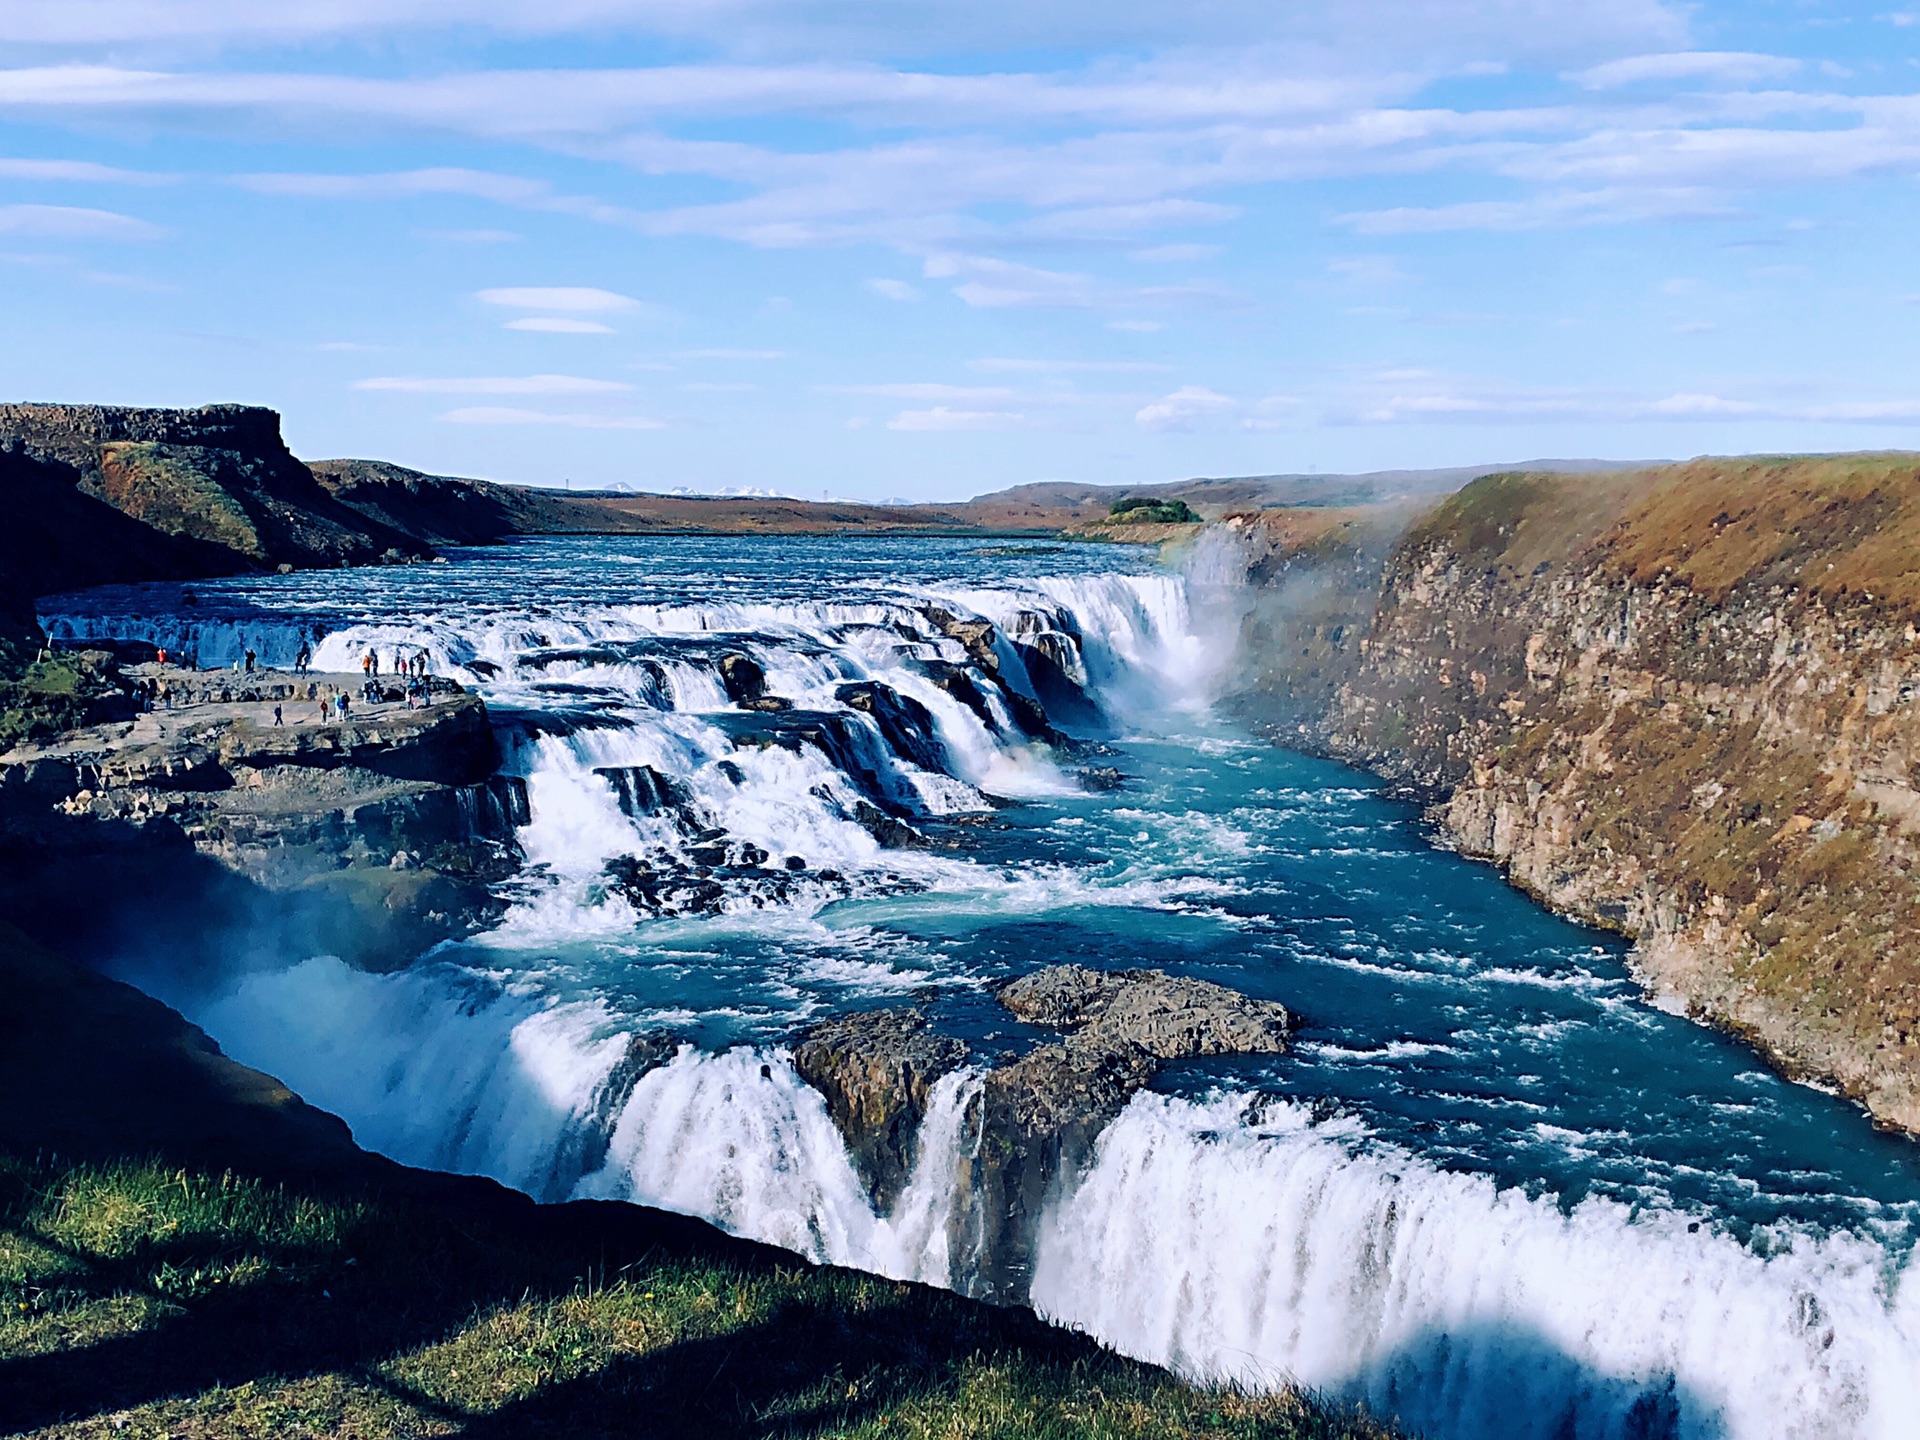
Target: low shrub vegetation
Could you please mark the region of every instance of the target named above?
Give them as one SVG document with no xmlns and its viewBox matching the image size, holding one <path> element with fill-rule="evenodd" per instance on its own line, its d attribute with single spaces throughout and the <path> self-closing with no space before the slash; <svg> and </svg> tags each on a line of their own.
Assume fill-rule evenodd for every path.
<svg viewBox="0 0 1920 1440">
<path fill-rule="evenodd" d="M 1162 524 L 1198 524 L 1201 517 L 1182 500 L 1145 497 L 1127 497 L 1113 503 L 1110 509 L 1110 519 L 1117 523 Z"/>
</svg>

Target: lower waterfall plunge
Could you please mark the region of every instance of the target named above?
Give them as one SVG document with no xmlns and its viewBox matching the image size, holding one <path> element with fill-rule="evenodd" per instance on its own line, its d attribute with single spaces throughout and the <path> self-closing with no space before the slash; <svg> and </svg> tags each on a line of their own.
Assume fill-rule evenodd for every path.
<svg viewBox="0 0 1920 1440">
<path fill-rule="evenodd" d="M 529 864 L 499 929 L 380 975 L 322 956 L 260 956 L 210 991 L 142 976 L 235 1054 L 348 1120 L 361 1143 L 411 1164 L 489 1175 L 543 1199 L 617 1197 L 684 1211 L 815 1258 L 966 1289 L 978 1254 L 964 1222 L 975 1071 L 938 1082 L 903 1193 L 878 1214 L 819 1095 L 790 1066 L 785 1043 L 814 1017 L 916 999 L 986 1048 L 1030 1043 L 984 998 L 992 984 L 1056 958 L 1202 974 L 1283 1000 L 1307 1018 L 1294 1054 L 1267 1064 L 1195 1068 L 1132 1100 L 1036 1218 L 1031 1302 L 1133 1355 L 1252 1384 L 1292 1379 L 1366 1401 L 1432 1435 L 1622 1440 L 1906 1435 L 1920 1407 L 1920 1288 L 1906 1279 L 1920 1201 L 1910 1158 L 1839 1103 L 1762 1073 L 1736 1045 L 1639 1002 L 1615 947 L 1542 914 L 1486 872 L 1425 846 L 1412 819 L 1350 773 L 1248 741 L 1206 718 L 1205 697 L 1226 662 L 1180 580 L 1119 555 L 985 559 L 970 548 L 753 550 L 742 542 L 554 542 L 399 575 L 349 573 L 198 584 L 191 607 L 145 590 L 115 624 L 223 664 L 246 647 L 283 664 L 317 627 L 322 666 L 412 642 L 486 696 L 532 811 L 519 836 Z M 727 656 L 745 656 L 764 678 L 757 695 L 729 685 Z M 100 618 L 79 609 L 47 616 L 55 634 L 81 635 Z M 658 1033 L 667 1049 L 635 1078 L 632 1045 Z M 924 568 L 906 585 L 872 580 L 882 550 L 891 565 Z M 402 624 L 378 584 L 413 587 Z"/>
</svg>

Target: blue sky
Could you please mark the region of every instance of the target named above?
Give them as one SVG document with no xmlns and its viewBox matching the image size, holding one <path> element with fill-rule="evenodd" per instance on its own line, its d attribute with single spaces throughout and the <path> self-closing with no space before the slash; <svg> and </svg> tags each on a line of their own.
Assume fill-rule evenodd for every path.
<svg viewBox="0 0 1920 1440">
<path fill-rule="evenodd" d="M 950 499 L 1040 478 L 1125 483 L 1193 476 L 1460 464 L 1547 456 L 1674 457 L 1705 453 L 1920 446 L 1920 10 L 1788 0 L 1734 5 L 1515 0 L 857 3 L 846 0 L 4 0 L 0 24 L 0 397 L 161 404 L 241 400 L 276 406 L 299 454 L 381 457 L 436 471 L 538 483 Z"/>
</svg>

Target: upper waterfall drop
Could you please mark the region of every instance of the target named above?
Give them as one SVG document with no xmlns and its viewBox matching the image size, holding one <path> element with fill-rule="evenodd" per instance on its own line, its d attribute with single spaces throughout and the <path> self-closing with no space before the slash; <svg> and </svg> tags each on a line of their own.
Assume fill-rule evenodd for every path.
<svg viewBox="0 0 1920 1440">
<path fill-rule="evenodd" d="M 211 985 L 142 976 L 241 1058 L 347 1118 L 363 1142 L 413 1164 L 483 1173 L 547 1200 L 588 1194 L 679 1208 L 816 1258 L 967 1289 L 979 1287 L 994 1247 L 981 1203 L 983 1070 L 957 1070 L 929 1088 L 883 1193 L 794 1058 L 817 1022 L 910 1005 L 993 1067 L 1053 1042 L 994 1003 L 999 986 L 1044 964 L 1157 968 L 1286 1005 L 1304 1024 L 1288 1054 L 1183 1061 L 1103 1128 L 1047 1193 L 1021 1196 L 1022 1248 L 990 1285 L 1139 1355 L 1256 1384 L 1294 1376 L 1410 1418 L 1435 1437 L 1612 1440 L 1886 1440 L 1911 1412 L 1920 1345 L 1909 1257 L 1920 1226 L 1920 1170 L 1839 1101 L 1767 1075 L 1734 1043 L 1644 1005 L 1614 940 L 1560 922 L 1426 838 L 1414 813 L 1346 770 L 1256 741 L 1205 707 L 1232 658 L 1233 606 L 1119 548 L 986 552 L 959 542 L 685 541 L 546 541 L 395 572 L 294 575 L 79 597 L 47 619 L 69 637 L 99 622 L 228 661 L 248 649 L 279 662 L 316 636 L 323 665 L 415 644 L 488 699 L 510 777 L 526 786 L 503 920 L 386 974 L 309 953 L 254 955 Z"/>
</svg>

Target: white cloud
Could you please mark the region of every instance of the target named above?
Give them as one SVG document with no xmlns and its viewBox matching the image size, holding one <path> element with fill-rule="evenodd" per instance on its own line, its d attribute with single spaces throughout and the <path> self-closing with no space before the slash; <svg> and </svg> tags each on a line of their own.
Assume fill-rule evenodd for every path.
<svg viewBox="0 0 1920 1440">
<path fill-rule="evenodd" d="M 960 279 L 953 292 L 967 304 L 975 308 L 1086 307 L 1096 303 L 1092 282 L 1086 275 L 1057 272 L 993 258 L 950 253 L 931 256 L 924 263 L 924 274 L 931 279 Z"/>
<path fill-rule="evenodd" d="M 970 307 L 988 309 L 1013 308 L 1101 308 L 1146 305 L 1184 306 L 1236 304 L 1239 297 L 1208 286 L 1114 287 L 1083 274 L 1055 271 L 986 256 L 947 252 L 930 255 L 922 268 L 929 279 L 959 280 L 952 293 Z"/>
<path fill-rule="evenodd" d="M 677 351 L 679 358 L 694 359 L 753 361 L 771 361 L 785 358 L 785 351 L 768 349 L 741 349 L 716 347 Z"/>
<path fill-rule="evenodd" d="M 10 0 L 0 11 L 0 42 L 117 53 L 143 46 L 244 47 L 441 32 L 514 37 L 574 34 L 592 37 L 678 36 L 748 53 L 875 54 L 1086 46 L 1124 51 L 1161 46 L 1220 46 L 1237 55 L 1257 46 L 1307 51 L 1330 69 L 1344 68 L 1360 57 L 1453 67 L 1499 55 L 1542 54 L 1565 57 L 1685 43 L 1684 11 L 1656 0 L 1615 0 L 1612 4 L 1570 6 L 1555 0 L 1351 0 L 1339 6 L 1131 4 L 1060 0 L 1044 5 L 997 0 L 931 0 L 910 10 L 881 6 L 853 10 L 832 0 L 557 0 L 534 6 L 522 0 L 328 0 L 304 4 L 249 4 L 226 0 Z"/>
<path fill-rule="evenodd" d="M 1135 421 L 1141 428 L 1157 431 L 1191 431 L 1204 421 L 1221 417 L 1237 408 L 1237 401 L 1203 386 L 1186 386 L 1176 390 L 1162 399 L 1145 406 L 1136 412 Z"/>
<path fill-rule="evenodd" d="M 0 234 L 32 238 L 56 239 L 141 241 L 158 239 L 167 234 L 165 230 L 146 221 L 114 212 L 87 208 L 34 204 L 0 205 Z"/>
<path fill-rule="evenodd" d="M 1632 57 L 1609 61 L 1572 74 L 1566 77 L 1590 89 L 1603 89 L 1649 81 L 1703 80 L 1735 86 L 1790 75 L 1802 67 L 1795 59 L 1745 52 L 1676 52 Z"/>
<path fill-rule="evenodd" d="M 866 288 L 873 293 L 886 299 L 898 302 L 911 302 L 921 299 L 921 292 L 914 286 L 901 280 L 889 278 L 871 278 L 866 281 Z"/>
<path fill-rule="evenodd" d="M 127 170 L 87 161 L 10 158 L 0 158 L 0 179 L 31 181 L 128 184 L 152 186 L 167 184 L 178 178 L 170 175 Z"/>
<path fill-rule="evenodd" d="M 1405 207 L 1340 216 L 1363 234 L 1388 235 L 1477 230 L 1520 231 L 1549 227 L 1623 223 L 1662 218 L 1708 218 L 1736 213 L 1721 195 L 1702 189 L 1637 189 L 1614 187 L 1599 190 L 1547 193 L 1515 201 L 1471 201 L 1433 207 Z"/>
<path fill-rule="evenodd" d="M 1025 428 L 1029 422 L 1027 416 L 1019 412 L 953 410 L 944 405 L 925 410 L 902 411 L 886 425 L 889 430 L 915 432 L 968 431 L 999 431 Z"/>
<path fill-rule="evenodd" d="M 356 382 L 354 388 L 360 390 L 442 395 L 528 395 L 606 393 L 629 391 L 634 387 L 625 383 L 559 374 L 538 374 L 518 377 L 420 377 L 398 376 L 373 377 Z"/>
<path fill-rule="evenodd" d="M 1018 392 L 1002 387 L 968 387 L 939 383 L 906 382 L 857 385 L 819 387 L 832 393 L 860 395 L 892 399 L 928 401 L 952 401 L 978 403 L 1014 400 Z"/>
<path fill-rule="evenodd" d="M 610 334 L 615 333 L 611 327 L 599 322 L 577 318 L 550 316 L 530 316 L 517 318 L 506 323 L 504 328 L 517 331 L 558 334 Z"/>
<path fill-rule="evenodd" d="M 1338 278 L 1363 285 L 1383 285 L 1404 282 L 1410 278 L 1397 259 L 1389 256 L 1368 255 L 1339 258 L 1328 263 L 1328 271 Z"/>
<path fill-rule="evenodd" d="M 593 287 L 506 287 L 480 290 L 476 296 L 482 303 L 500 307 L 576 313 L 602 313 L 633 309 L 640 303 L 623 294 Z"/>
<path fill-rule="evenodd" d="M 990 357 L 968 361 L 969 368 L 987 372 L 1059 373 L 1066 372 L 1120 373 L 1151 373 L 1172 370 L 1172 366 L 1153 362 L 1068 360 L 1033 358 Z"/>
<path fill-rule="evenodd" d="M 552 426 L 591 430 L 655 430 L 667 428 L 664 422 L 646 417 L 601 415 L 584 413 L 558 413 L 507 407 L 466 407 L 445 412 L 439 418 L 444 421 L 461 424 L 508 426 Z"/>
</svg>

